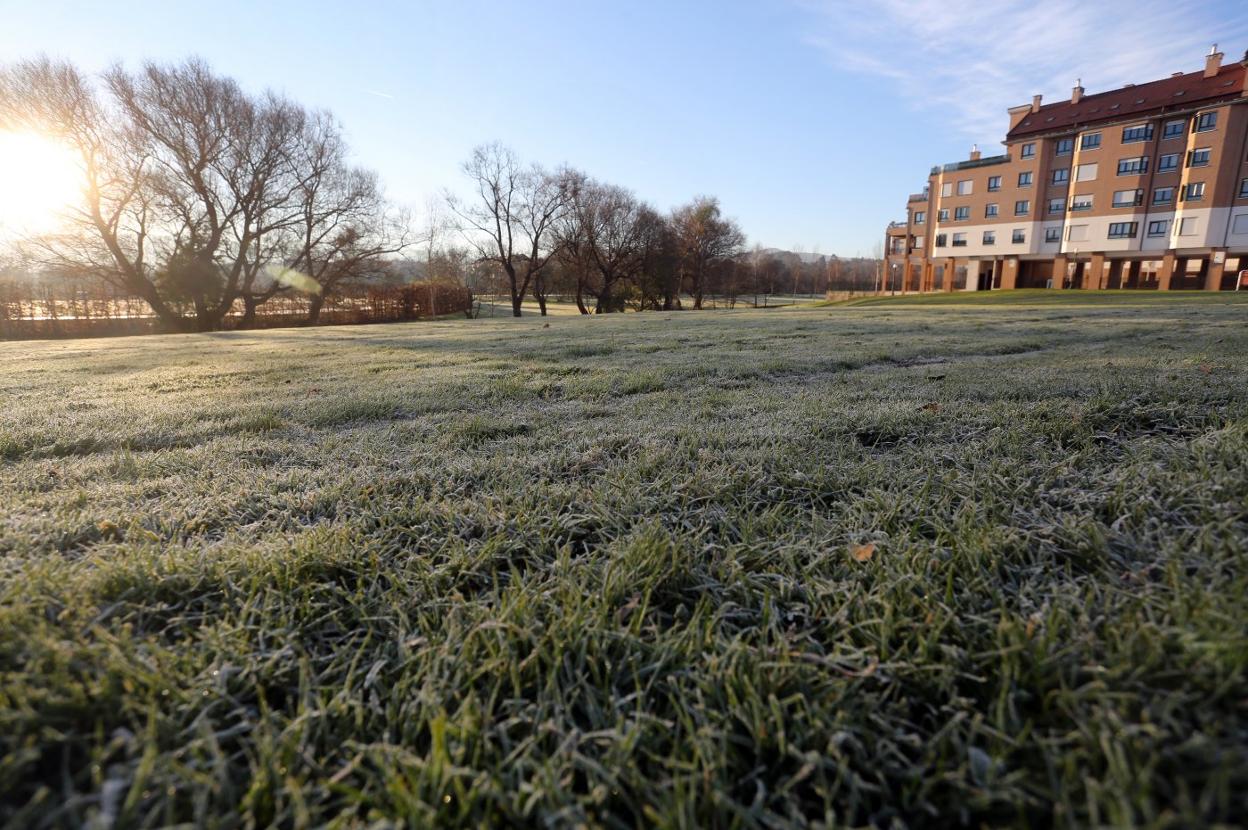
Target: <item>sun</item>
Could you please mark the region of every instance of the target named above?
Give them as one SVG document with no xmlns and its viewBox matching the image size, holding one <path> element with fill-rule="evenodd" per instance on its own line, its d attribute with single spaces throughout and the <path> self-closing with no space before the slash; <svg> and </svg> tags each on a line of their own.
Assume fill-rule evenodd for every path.
<svg viewBox="0 0 1248 830">
<path fill-rule="evenodd" d="M 8 237 L 56 230 L 66 208 L 75 203 L 82 191 L 80 172 L 73 153 L 65 146 L 36 133 L 0 131 L 0 237 Z"/>
</svg>

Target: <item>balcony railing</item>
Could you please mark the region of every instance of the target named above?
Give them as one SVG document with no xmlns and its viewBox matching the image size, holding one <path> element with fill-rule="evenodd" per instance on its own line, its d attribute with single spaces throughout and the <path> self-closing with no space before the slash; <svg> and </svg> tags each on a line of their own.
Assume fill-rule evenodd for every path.
<svg viewBox="0 0 1248 830">
<path fill-rule="evenodd" d="M 976 160 L 969 160 L 942 165 L 934 166 L 930 172 L 934 175 L 945 173 L 966 170 L 1007 163 L 1012 160 L 1010 155 L 1006 154 L 997 156 L 987 157 Z"/>
</svg>

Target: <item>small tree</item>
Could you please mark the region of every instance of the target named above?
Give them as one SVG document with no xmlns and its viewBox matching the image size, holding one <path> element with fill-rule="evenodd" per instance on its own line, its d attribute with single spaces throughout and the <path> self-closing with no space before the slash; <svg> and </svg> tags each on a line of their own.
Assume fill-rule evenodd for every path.
<svg viewBox="0 0 1248 830">
<path fill-rule="evenodd" d="M 708 275 L 713 263 L 736 256 L 744 244 L 744 235 L 736 223 L 723 217 L 717 199 L 703 196 L 695 198 L 692 202 L 673 211 L 671 220 L 676 241 L 682 275 L 694 300 L 694 309 L 701 309 Z"/>
<path fill-rule="evenodd" d="M 497 143 L 477 147 L 462 169 L 475 188 L 475 199 L 465 203 L 452 196 L 446 197 L 449 207 L 459 220 L 459 227 L 480 258 L 497 263 L 507 277 L 513 316 L 520 318 L 523 300 L 535 278 L 539 276 L 558 249 L 554 228 L 567 209 L 570 201 L 567 186 L 561 176 L 550 174 L 538 166 L 522 167 L 514 152 Z"/>
</svg>

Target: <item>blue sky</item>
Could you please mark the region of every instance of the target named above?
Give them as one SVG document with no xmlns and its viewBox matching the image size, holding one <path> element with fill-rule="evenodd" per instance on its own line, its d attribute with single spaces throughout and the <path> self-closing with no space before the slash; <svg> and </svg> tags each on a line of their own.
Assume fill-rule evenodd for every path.
<svg viewBox="0 0 1248 830">
<path fill-rule="evenodd" d="M 1034 92 L 1056 101 L 1081 77 L 1089 93 L 1201 67 L 1210 42 L 1218 41 L 1231 61 L 1248 49 L 1248 8 L 1240 0 L 1119 2 L 988 0 L 971 4 L 928 0 L 616 0 L 470 0 L 434 2 L 240 2 L 0 0 L 0 60 L 46 52 L 90 68 L 199 55 L 253 89 L 273 87 L 307 104 L 332 109 L 345 125 L 359 161 L 379 171 L 392 198 L 418 208 L 445 188 L 462 187 L 459 165 L 475 144 L 500 139 L 525 157 L 551 166 L 565 162 L 631 189 L 663 210 L 700 193 L 716 194 L 754 243 L 844 255 L 869 254 L 887 220 L 902 217 L 906 194 L 921 188 L 930 165 L 963 158 L 973 142 L 994 153 L 1005 129 L 1005 107 L 1029 101 Z"/>
</svg>

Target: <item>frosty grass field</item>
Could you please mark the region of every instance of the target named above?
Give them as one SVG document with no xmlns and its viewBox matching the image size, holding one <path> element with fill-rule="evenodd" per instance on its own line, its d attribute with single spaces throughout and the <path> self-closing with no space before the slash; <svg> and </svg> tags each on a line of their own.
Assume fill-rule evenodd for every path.
<svg viewBox="0 0 1248 830">
<path fill-rule="evenodd" d="M 1248 814 L 1248 297 L 1016 293 L 977 300 L 958 297 L 786 310 L 507 319 L 0 345 L 0 822 L 13 827 L 202 825 L 736 827 L 971 824 L 1197 826 Z"/>
</svg>

